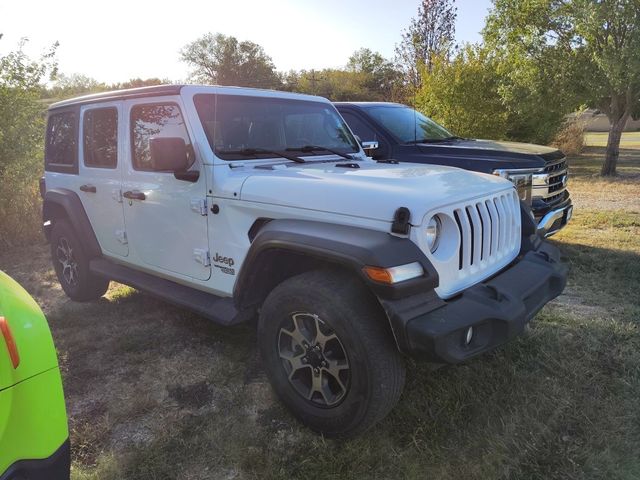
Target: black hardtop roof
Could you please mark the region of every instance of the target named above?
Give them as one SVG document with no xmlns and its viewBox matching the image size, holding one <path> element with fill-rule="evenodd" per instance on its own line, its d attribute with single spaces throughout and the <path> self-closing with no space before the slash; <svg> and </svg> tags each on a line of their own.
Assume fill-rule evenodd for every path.
<svg viewBox="0 0 640 480">
<path fill-rule="evenodd" d="M 53 104 L 48 108 L 50 110 L 88 103 L 94 103 L 125 99 L 138 98 L 150 96 L 178 95 L 184 85 L 162 85 L 142 87 L 120 90 L 110 91 L 88 95 L 78 97 L 60 101 Z"/>
</svg>

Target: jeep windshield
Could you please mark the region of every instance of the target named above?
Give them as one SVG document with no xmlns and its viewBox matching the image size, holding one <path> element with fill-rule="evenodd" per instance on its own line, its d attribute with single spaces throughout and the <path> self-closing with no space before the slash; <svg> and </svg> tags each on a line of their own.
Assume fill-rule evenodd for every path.
<svg viewBox="0 0 640 480">
<path fill-rule="evenodd" d="M 359 151 L 359 146 L 343 120 L 332 105 L 328 103 L 282 98 L 219 94 L 197 94 L 194 99 L 196 109 L 209 143 L 216 156 L 225 160 L 241 160 L 308 155 L 317 155 L 323 152 L 345 156 Z"/>
<path fill-rule="evenodd" d="M 443 141 L 453 140 L 458 138 L 453 135 L 443 127 L 421 113 L 411 108 L 401 105 L 374 105 L 363 107 L 370 116 L 379 123 L 398 139 L 399 143 L 435 143 Z"/>
</svg>

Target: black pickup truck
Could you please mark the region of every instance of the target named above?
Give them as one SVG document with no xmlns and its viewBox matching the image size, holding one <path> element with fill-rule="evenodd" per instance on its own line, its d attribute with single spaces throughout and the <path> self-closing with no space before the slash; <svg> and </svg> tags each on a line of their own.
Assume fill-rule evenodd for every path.
<svg viewBox="0 0 640 480">
<path fill-rule="evenodd" d="M 566 159 L 563 153 L 556 149 L 544 146 L 520 143 L 461 138 L 452 134 L 443 127 L 414 109 L 401 104 L 381 102 L 336 102 L 335 106 L 353 131 L 360 139 L 366 152 L 377 161 L 396 161 L 452 166 L 480 172 L 498 175 L 513 181 L 517 186 L 521 199 L 530 204 L 541 234 L 548 237 L 566 226 L 572 215 L 572 205 L 567 185 L 568 172 Z"/>
</svg>

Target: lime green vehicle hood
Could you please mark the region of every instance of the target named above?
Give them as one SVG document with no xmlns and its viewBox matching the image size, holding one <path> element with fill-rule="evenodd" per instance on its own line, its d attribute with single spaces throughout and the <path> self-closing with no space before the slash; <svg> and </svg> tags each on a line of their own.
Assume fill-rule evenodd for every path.
<svg viewBox="0 0 640 480">
<path fill-rule="evenodd" d="M 14 464 L 22 460 L 40 460 L 48 458 L 57 450 L 69 436 L 62 383 L 54 345 L 46 319 L 37 304 L 23 288 L 4 273 L 0 271 L 0 314 L 8 324 L 19 355 L 19 364 L 14 368 L 3 333 L 0 331 L 0 477 Z"/>
<path fill-rule="evenodd" d="M 8 388 L 45 371 L 58 366 L 56 352 L 48 324 L 40 308 L 27 292 L 16 282 L 3 272 L 0 271 L 0 316 L 4 317 L 12 333 L 19 355 L 19 362 L 17 369 L 13 367 L 5 340 L 0 332 L 0 391 Z"/>
</svg>

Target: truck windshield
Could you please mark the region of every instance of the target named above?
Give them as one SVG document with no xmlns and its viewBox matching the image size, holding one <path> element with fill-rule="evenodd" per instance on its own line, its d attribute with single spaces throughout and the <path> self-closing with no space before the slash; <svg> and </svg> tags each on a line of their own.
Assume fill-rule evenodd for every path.
<svg viewBox="0 0 640 480">
<path fill-rule="evenodd" d="M 397 105 L 389 105 L 387 106 L 370 106 L 364 107 L 367 113 L 389 131 L 402 143 L 435 142 L 455 138 L 450 132 L 429 118 L 413 109 L 405 106 Z"/>
<path fill-rule="evenodd" d="M 355 153 L 359 151 L 359 146 L 343 120 L 331 104 L 319 102 L 280 98 L 219 94 L 199 94 L 194 97 L 196 109 L 210 145 L 217 157 L 227 160 L 240 160 L 266 158 L 272 158 L 275 152 L 288 152 L 293 155 L 309 153 L 311 146 L 318 149 L 323 148 L 328 152 L 332 150 L 339 154 Z"/>
</svg>

